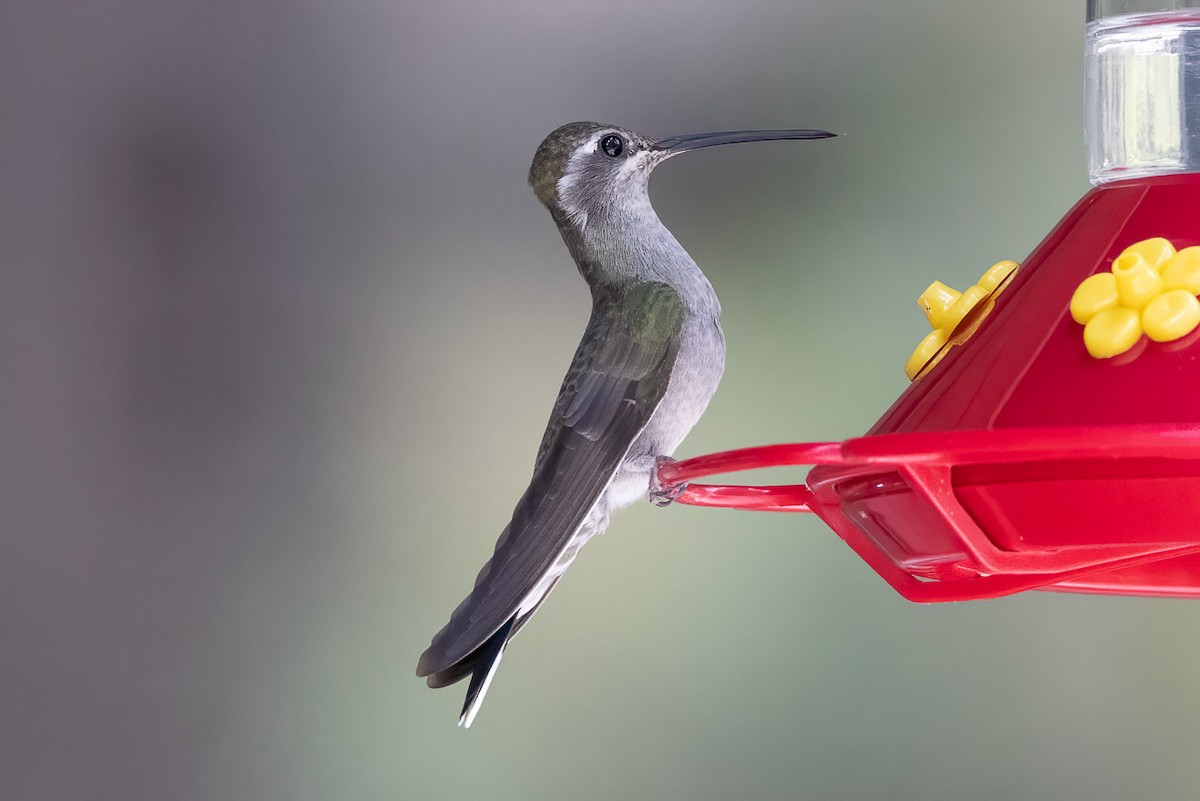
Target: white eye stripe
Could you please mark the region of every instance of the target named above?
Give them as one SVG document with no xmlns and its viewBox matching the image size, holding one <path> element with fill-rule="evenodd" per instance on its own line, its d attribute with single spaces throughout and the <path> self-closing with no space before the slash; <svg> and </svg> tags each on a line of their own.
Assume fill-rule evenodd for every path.
<svg viewBox="0 0 1200 801">
<path fill-rule="evenodd" d="M 571 220 L 581 228 L 586 227 L 588 215 L 581 202 L 574 195 L 575 186 L 577 181 L 577 175 L 573 169 L 569 168 L 558 181 L 556 185 L 556 190 L 559 202 L 561 206 Z"/>
</svg>

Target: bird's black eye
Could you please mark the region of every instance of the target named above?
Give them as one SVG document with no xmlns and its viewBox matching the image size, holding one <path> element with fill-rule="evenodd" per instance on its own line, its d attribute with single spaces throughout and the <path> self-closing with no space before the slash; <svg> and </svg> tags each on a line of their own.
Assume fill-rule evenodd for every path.
<svg viewBox="0 0 1200 801">
<path fill-rule="evenodd" d="M 611 157 L 618 157 L 624 152 L 625 146 L 625 142 L 620 136 L 613 134 L 605 135 L 601 140 L 600 145 L 603 151 Z"/>
</svg>

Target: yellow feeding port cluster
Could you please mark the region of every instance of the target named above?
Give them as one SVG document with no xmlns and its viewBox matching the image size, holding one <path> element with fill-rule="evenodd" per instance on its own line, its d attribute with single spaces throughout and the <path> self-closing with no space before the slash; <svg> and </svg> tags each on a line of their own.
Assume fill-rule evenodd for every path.
<svg viewBox="0 0 1200 801">
<path fill-rule="evenodd" d="M 947 351 L 947 345 L 961 344 L 974 332 L 974 326 L 963 326 L 964 322 L 972 312 L 1001 291 L 1018 267 L 1016 262 L 1006 260 L 997 263 L 987 270 L 977 283 L 961 293 L 938 281 L 934 281 L 917 299 L 933 330 L 916 348 L 905 366 L 906 375 L 912 381 L 926 369 L 932 367 Z M 981 319 L 981 315 L 974 315 L 975 322 Z"/>
<path fill-rule="evenodd" d="M 1069 309 L 1074 320 L 1084 326 L 1084 343 L 1089 354 L 1098 359 L 1110 358 L 1124 353 L 1134 346 L 1144 334 L 1156 342 L 1172 341 L 1187 335 L 1200 325 L 1200 247 L 1188 247 L 1178 251 L 1167 239 L 1156 237 L 1129 245 L 1113 262 L 1110 271 L 1092 275 L 1083 281 L 1072 296 Z"/>
</svg>

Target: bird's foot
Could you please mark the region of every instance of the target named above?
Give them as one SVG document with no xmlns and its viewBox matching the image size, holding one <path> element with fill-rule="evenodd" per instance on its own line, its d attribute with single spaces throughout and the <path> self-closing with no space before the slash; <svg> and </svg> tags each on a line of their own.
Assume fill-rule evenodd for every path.
<svg viewBox="0 0 1200 801">
<path fill-rule="evenodd" d="M 687 488 L 687 482 L 683 482 L 665 485 L 659 481 L 659 471 L 665 465 L 676 462 L 673 458 L 666 456 L 658 456 L 655 461 L 655 465 L 650 477 L 649 498 L 654 505 L 660 507 L 666 507 L 676 500 Z"/>
</svg>

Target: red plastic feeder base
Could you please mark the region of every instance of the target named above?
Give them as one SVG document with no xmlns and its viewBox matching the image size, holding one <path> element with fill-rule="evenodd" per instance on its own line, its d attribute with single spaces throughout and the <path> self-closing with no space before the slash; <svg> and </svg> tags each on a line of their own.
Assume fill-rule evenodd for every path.
<svg viewBox="0 0 1200 801">
<path fill-rule="evenodd" d="M 1141 340 L 1116 358 L 1092 358 L 1069 308 L 1075 291 L 1090 276 L 1111 271 L 1114 260 L 1130 246 L 1157 237 L 1179 249 L 1200 247 L 1200 175 L 1188 174 L 1109 184 L 1089 191 L 1028 258 L 965 339 L 947 345 L 864 437 L 843 442 L 768 446 L 696 458 L 673 465 L 659 476 L 665 483 L 760 467 L 813 464 L 805 485 L 786 487 L 720 487 L 691 485 L 681 498 L 684 503 L 816 513 L 905 598 L 921 602 L 992 597 L 1035 588 L 1083 592 L 1200 597 L 1200 328 L 1173 341 Z"/>
<path fill-rule="evenodd" d="M 1128 427 L 936 432 L 869 436 L 840 443 L 807 443 L 749 448 L 693 458 L 664 467 L 659 478 L 669 484 L 738 470 L 816 464 L 805 485 L 765 486 L 690 484 L 678 501 L 694 505 L 816 513 L 893 588 L 910 601 L 935 602 L 991 598 L 1030 589 L 1200 598 L 1200 426 L 1132 426 Z"/>
</svg>

